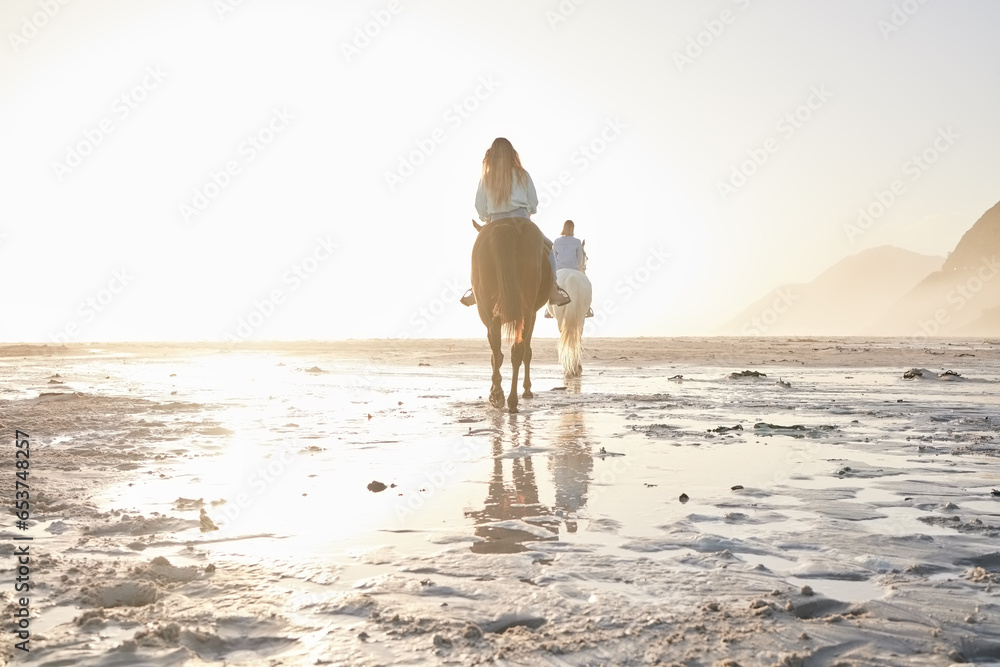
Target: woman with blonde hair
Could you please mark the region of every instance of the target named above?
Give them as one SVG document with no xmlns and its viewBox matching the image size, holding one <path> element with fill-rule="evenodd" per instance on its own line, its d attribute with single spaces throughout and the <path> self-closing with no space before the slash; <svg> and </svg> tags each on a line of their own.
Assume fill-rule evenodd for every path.
<svg viewBox="0 0 1000 667">
<path fill-rule="evenodd" d="M 570 269 L 579 270 L 584 260 L 584 249 L 581 241 L 574 236 L 575 226 L 573 220 L 566 220 L 560 236 L 554 241 L 553 248 L 556 269 Z"/>
<path fill-rule="evenodd" d="M 565 220 L 560 237 L 554 239 L 553 248 L 554 266 L 556 270 L 562 269 L 583 270 L 585 256 L 585 251 L 582 242 L 574 236 L 575 224 L 572 220 Z M 591 317 L 595 316 L 591 308 L 584 317 Z M 552 314 L 546 309 L 545 318 L 552 318 Z"/>
<path fill-rule="evenodd" d="M 496 138 L 485 154 L 482 163 L 482 174 L 477 191 L 475 204 L 481 220 L 487 223 L 506 218 L 523 218 L 530 221 L 530 216 L 537 211 L 538 199 L 532 179 L 521 163 L 519 156 L 507 138 Z M 571 299 L 555 282 L 555 259 L 550 251 L 549 260 L 552 267 L 553 282 L 548 301 L 554 305 L 567 305 Z M 475 297 L 471 289 L 460 300 L 466 307 L 475 304 Z M 551 249 L 552 241 L 545 237 L 546 242 Z"/>
</svg>

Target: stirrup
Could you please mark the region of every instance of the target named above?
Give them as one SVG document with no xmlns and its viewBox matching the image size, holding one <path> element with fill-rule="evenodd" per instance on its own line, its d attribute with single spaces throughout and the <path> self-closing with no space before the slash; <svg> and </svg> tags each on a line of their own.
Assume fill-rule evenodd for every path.
<svg viewBox="0 0 1000 667">
<path fill-rule="evenodd" d="M 476 304 L 475 296 L 471 287 L 460 299 L 460 303 L 466 306 L 471 306 Z"/>
<path fill-rule="evenodd" d="M 589 308 L 586 315 L 584 316 L 587 318 L 594 317 L 594 313 L 592 309 L 593 308 Z"/>
<path fill-rule="evenodd" d="M 554 317 L 550 311 L 546 308 L 544 312 L 544 318 L 552 319 Z"/>
<path fill-rule="evenodd" d="M 560 287 L 556 286 L 556 291 L 559 296 L 558 300 L 554 301 L 550 299 L 548 302 L 555 306 L 563 306 L 567 305 L 571 302 L 571 298 L 565 290 Z"/>
</svg>

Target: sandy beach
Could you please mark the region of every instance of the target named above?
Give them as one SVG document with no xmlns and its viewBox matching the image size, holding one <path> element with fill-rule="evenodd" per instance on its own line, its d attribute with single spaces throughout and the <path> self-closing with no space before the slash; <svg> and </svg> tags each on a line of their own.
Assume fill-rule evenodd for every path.
<svg viewBox="0 0 1000 667">
<path fill-rule="evenodd" d="M 489 352 L 486 340 L 358 340 L 332 343 L 7 345 L 0 350 L 7 478 L 14 480 L 15 429 L 30 437 L 30 519 L 27 531 L 3 526 L 3 604 L 7 620 L 19 610 L 14 537 L 31 537 L 30 653 L 16 649 L 17 636 L 6 632 L 2 652 L 11 665 L 592 665 L 783 666 L 1000 664 L 1000 401 L 1000 341 L 978 339 L 809 338 L 587 339 L 583 378 L 564 381 L 551 338 L 534 341 L 534 392 L 514 416 L 488 406 Z"/>
</svg>

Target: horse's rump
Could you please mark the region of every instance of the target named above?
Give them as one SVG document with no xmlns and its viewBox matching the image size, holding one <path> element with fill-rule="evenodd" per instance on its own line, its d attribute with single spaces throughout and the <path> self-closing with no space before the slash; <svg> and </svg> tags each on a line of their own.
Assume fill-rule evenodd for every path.
<svg viewBox="0 0 1000 667">
<path fill-rule="evenodd" d="M 494 257 L 500 260 L 494 263 L 497 282 L 497 294 L 491 314 L 500 319 L 503 331 L 507 339 L 513 337 L 516 342 L 521 342 L 523 332 L 525 305 L 524 293 L 518 286 L 517 280 L 521 263 L 514 260 L 517 256 L 518 237 L 522 229 L 507 224 L 498 225 L 493 236 Z"/>
<path fill-rule="evenodd" d="M 517 343 L 522 341 L 526 317 L 544 304 L 544 297 L 539 301 L 540 295 L 547 294 L 547 289 L 542 292 L 543 264 L 542 247 L 544 238 L 535 223 L 523 218 L 506 218 L 487 224 L 480 232 L 474 247 L 473 286 L 478 303 L 485 307 L 490 315 L 499 319 L 505 336 Z"/>
</svg>

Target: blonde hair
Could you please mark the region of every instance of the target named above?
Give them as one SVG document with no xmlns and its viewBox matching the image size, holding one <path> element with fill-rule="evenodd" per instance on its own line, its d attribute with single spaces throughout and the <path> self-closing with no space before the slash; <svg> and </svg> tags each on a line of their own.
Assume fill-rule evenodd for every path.
<svg viewBox="0 0 1000 667">
<path fill-rule="evenodd" d="M 482 164 L 482 177 L 487 195 L 493 204 L 498 207 L 510 199 L 514 176 L 520 185 L 524 185 L 528 174 L 521 164 L 519 156 L 507 139 L 502 137 L 495 139 L 491 146 L 485 153 Z"/>
<path fill-rule="evenodd" d="M 573 236 L 575 227 L 573 220 L 566 220 L 563 226 L 561 234 L 565 236 Z"/>
</svg>

